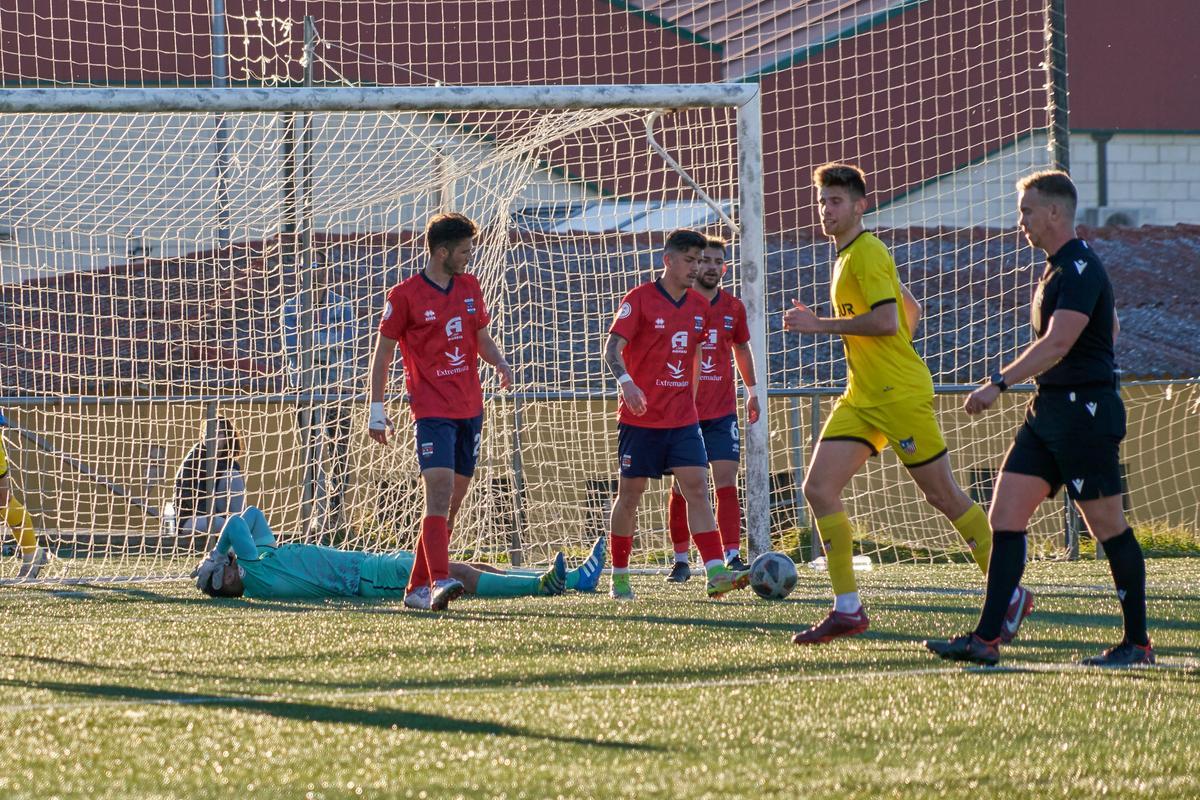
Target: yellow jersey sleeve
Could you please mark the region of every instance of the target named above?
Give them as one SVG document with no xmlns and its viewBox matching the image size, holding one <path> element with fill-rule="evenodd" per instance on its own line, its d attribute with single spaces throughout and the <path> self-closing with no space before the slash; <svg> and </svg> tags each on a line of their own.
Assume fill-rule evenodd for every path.
<svg viewBox="0 0 1200 800">
<path fill-rule="evenodd" d="M 883 303 L 890 302 L 900 303 L 899 285 L 894 264 L 885 246 L 870 234 L 864 233 L 863 236 L 871 236 L 879 246 L 874 246 L 868 241 L 858 248 L 851 244 L 846 253 L 846 267 L 857 283 L 859 292 L 865 307 L 861 313 L 871 310 Z"/>
</svg>

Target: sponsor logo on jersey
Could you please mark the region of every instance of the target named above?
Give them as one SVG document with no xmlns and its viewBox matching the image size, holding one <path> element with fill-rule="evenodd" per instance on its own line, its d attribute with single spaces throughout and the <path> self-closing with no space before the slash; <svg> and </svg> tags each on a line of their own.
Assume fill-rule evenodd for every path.
<svg viewBox="0 0 1200 800">
<path fill-rule="evenodd" d="M 1077 493 L 1081 492 L 1084 484 L 1084 479 L 1073 479 L 1071 482 L 1075 489 Z"/>
<path fill-rule="evenodd" d="M 476 313 L 475 305 L 473 297 L 467 297 L 465 300 L 465 305 L 467 314 L 472 315 Z"/>
<path fill-rule="evenodd" d="M 456 316 L 446 322 L 445 327 L 445 334 L 448 340 L 462 339 L 463 329 L 462 317 Z"/>
<path fill-rule="evenodd" d="M 655 330 L 661 330 L 665 328 L 665 322 L 663 318 L 660 317 L 655 320 Z"/>
<path fill-rule="evenodd" d="M 684 378 L 686 371 L 681 360 L 673 364 L 668 362 L 666 366 L 670 377 L 673 380 Z"/>
<path fill-rule="evenodd" d="M 1087 261 L 1082 259 L 1074 260 L 1074 265 L 1079 275 L 1081 275 L 1084 271 L 1088 265 Z"/>
<path fill-rule="evenodd" d="M 628 302 L 624 302 L 619 308 L 617 315 L 617 320 L 628 318 L 632 313 L 632 307 Z"/>
<path fill-rule="evenodd" d="M 1084 404 L 1091 416 L 1095 417 L 1098 406 L 1097 402 L 1089 402 Z"/>
<path fill-rule="evenodd" d="M 701 368 L 702 374 L 706 376 L 712 374 L 716 369 L 714 358 L 710 357 L 701 360 Z"/>
<path fill-rule="evenodd" d="M 734 323 L 734 318 L 726 314 L 723 318 L 725 330 L 732 330 Z"/>
<path fill-rule="evenodd" d="M 694 317 L 694 330 L 698 331 L 702 331 L 704 328 L 704 317 L 698 315 Z"/>
<path fill-rule="evenodd" d="M 679 331 L 671 336 L 672 353 L 683 353 L 687 352 L 690 339 L 688 331 Z"/>
<path fill-rule="evenodd" d="M 430 322 L 434 321 L 436 317 L 435 312 L 427 308 L 424 312 L 424 317 L 425 321 Z"/>
<path fill-rule="evenodd" d="M 718 330 L 714 328 L 709 330 L 701 342 L 701 348 L 705 350 L 712 350 L 717 348 L 718 342 Z"/>
<path fill-rule="evenodd" d="M 914 437 L 910 437 L 899 441 L 899 446 L 904 453 L 908 454 L 916 454 L 917 448 Z"/>
<path fill-rule="evenodd" d="M 445 352 L 444 353 L 448 360 L 451 367 L 455 368 L 463 366 L 467 356 L 461 352 L 460 348 L 456 348 L 453 353 Z"/>
</svg>

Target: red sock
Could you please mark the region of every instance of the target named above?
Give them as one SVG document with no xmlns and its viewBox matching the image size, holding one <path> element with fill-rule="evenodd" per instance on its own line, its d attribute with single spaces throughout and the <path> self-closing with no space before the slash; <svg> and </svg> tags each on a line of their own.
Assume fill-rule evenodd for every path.
<svg viewBox="0 0 1200 800">
<path fill-rule="evenodd" d="M 633 541 L 633 536 L 621 536 L 614 534 L 610 534 L 610 547 L 612 554 L 612 558 L 613 568 L 618 569 L 628 568 Z"/>
<path fill-rule="evenodd" d="M 425 550 L 425 536 L 419 536 L 416 544 L 413 564 L 406 592 L 411 592 L 418 587 L 430 585 L 430 575 Z"/>
<path fill-rule="evenodd" d="M 724 554 L 720 534 L 717 530 L 693 534 L 693 539 L 701 556 L 702 560 L 706 565 L 714 560 L 724 563 Z"/>
<path fill-rule="evenodd" d="M 669 530 L 674 552 L 678 554 L 689 552 L 689 530 L 687 516 L 687 504 L 685 499 L 680 493 L 672 491 L 669 502 L 668 515 Z"/>
<path fill-rule="evenodd" d="M 423 518 L 421 538 L 428 567 L 429 579 L 433 582 L 449 578 L 449 536 L 446 517 L 430 515 Z"/>
<path fill-rule="evenodd" d="M 741 519 L 741 511 L 736 486 L 729 486 L 716 489 L 716 516 L 724 550 L 740 549 Z"/>
</svg>

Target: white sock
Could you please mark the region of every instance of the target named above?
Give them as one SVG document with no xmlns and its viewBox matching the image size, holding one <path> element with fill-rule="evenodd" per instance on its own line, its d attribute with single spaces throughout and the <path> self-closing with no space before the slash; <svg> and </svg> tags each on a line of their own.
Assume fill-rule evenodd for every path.
<svg viewBox="0 0 1200 800">
<path fill-rule="evenodd" d="M 836 611 L 843 613 L 852 614 L 858 612 L 862 607 L 857 591 L 848 593 L 836 595 L 834 607 Z"/>
<path fill-rule="evenodd" d="M 677 563 L 689 563 L 689 554 L 688 550 L 683 552 L 678 552 L 674 553 L 674 561 Z"/>
<path fill-rule="evenodd" d="M 739 548 L 734 548 L 726 550 L 725 554 L 725 558 L 726 562 L 734 558 L 739 556 L 740 552 Z"/>
<path fill-rule="evenodd" d="M 725 565 L 725 561 L 717 559 L 712 560 L 706 561 L 704 565 L 706 569 L 706 571 L 710 571 L 715 568 L 719 567 L 723 568 Z"/>
</svg>

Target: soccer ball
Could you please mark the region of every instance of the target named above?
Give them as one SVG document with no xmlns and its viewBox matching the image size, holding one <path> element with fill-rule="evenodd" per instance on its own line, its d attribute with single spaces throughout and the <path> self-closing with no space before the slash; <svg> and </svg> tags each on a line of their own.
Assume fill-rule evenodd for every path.
<svg viewBox="0 0 1200 800">
<path fill-rule="evenodd" d="M 779 552 L 767 552 L 758 556 L 751 565 L 750 574 L 750 585 L 754 592 L 764 599 L 782 599 L 792 592 L 797 582 L 798 577 L 795 565 L 790 558 Z"/>
</svg>

